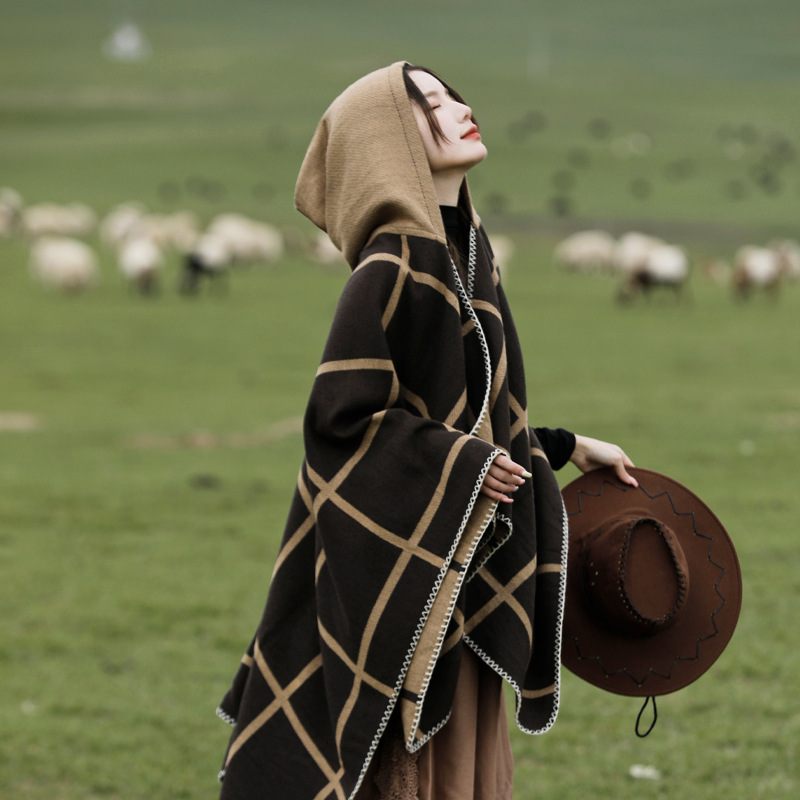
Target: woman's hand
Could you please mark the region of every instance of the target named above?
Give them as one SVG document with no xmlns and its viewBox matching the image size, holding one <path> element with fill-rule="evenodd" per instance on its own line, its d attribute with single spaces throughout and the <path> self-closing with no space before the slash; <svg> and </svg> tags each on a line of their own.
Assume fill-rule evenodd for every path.
<svg viewBox="0 0 800 800">
<path fill-rule="evenodd" d="M 480 492 L 494 500 L 510 503 L 513 502 L 511 495 L 524 483 L 526 478 L 532 477 L 531 473 L 508 457 L 501 454 L 494 459 L 484 479 Z"/>
<path fill-rule="evenodd" d="M 612 467 L 620 481 L 634 487 L 638 487 L 638 483 L 635 478 L 626 471 L 626 467 L 635 466 L 621 448 L 616 445 L 587 437 L 576 435 L 576 445 L 570 460 L 584 473 L 603 467 Z"/>
</svg>

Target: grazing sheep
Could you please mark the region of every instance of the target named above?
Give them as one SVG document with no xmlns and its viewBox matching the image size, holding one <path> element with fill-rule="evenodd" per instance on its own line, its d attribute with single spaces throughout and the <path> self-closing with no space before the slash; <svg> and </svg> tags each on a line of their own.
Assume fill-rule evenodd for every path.
<svg viewBox="0 0 800 800">
<path fill-rule="evenodd" d="M 97 225 L 97 218 L 93 210 L 83 203 L 73 203 L 65 205 L 60 205 L 52 203 L 42 203 L 24 208 L 21 213 L 22 217 L 22 229 L 31 238 L 48 235 L 71 237 L 83 237 L 92 233 Z"/>
<path fill-rule="evenodd" d="M 651 251 L 666 244 L 662 239 L 637 232 L 630 232 L 623 235 L 615 244 L 612 256 L 612 264 L 615 270 L 624 275 L 630 275 L 644 268 Z"/>
<path fill-rule="evenodd" d="M 284 252 L 284 244 L 282 234 L 273 226 L 241 215 L 229 213 L 216 216 L 209 225 L 206 232 L 219 237 L 226 242 L 234 263 L 253 263 L 257 262 L 274 263 L 282 257 Z"/>
<path fill-rule="evenodd" d="M 0 238 L 8 238 L 16 232 L 19 226 L 21 218 L 21 213 L 23 206 L 23 200 L 20 194 L 10 187 L 0 187 Z"/>
<path fill-rule="evenodd" d="M 146 210 L 144 206 L 135 202 L 127 202 L 118 205 L 111 209 L 100 222 L 99 233 L 101 241 L 109 248 L 116 251 L 131 234 L 139 220 L 145 216 Z"/>
<path fill-rule="evenodd" d="M 688 257 L 683 249 L 674 245 L 662 244 L 651 249 L 647 254 L 641 266 L 627 274 L 618 294 L 619 301 L 630 301 L 642 293 L 649 297 L 651 291 L 657 288 L 668 288 L 674 292 L 676 299 L 680 297 L 690 274 Z"/>
<path fill-rule="evenodd" d="M 614 252 L 615 240 L 609 233 L 601 230 L 589 230 L 573 233 L 557 245 L 554 252 L 554 260 L 567 271 L 586 273 L 596 273 L 608 270 L 611 266 Z"/>
<path fill-rule="evenodd" d="M 219 278 L 227 276 L 233 260 L 229 242 L 221 236 L 210 233 L 205 233 L 199 238 L 194 247 L 185 257 L 179 288 L 180 293 L 189 295 L 198 293 L 200 281 L 206 278 L 219 282 Z"/>
<path fill-rule="evenodd" d="M 185 254 L 190 252 L 200 236 L 200 228 L 196 217 L 192 212 L 184 211 L 179 211 L 168 214 L 144 214 L 134 223 L 128 235 L 132 237 L 149 239 L 163 250 L 172 249 Z"/>
<path fill-rule="evenodd" d="M 157 291 L 164 266 L 166 250 L 175 250 L 186 255 L 191 252 L 200 237 L 199 228 L 195 215 L 187 210 L 166 214 L 148 213 L 143 205 L 130 202 L 118 205 L 109 212 L 100 224 L 100 237 L 105 244 L 116 253 L 117 262 L 124 277 L 143 294 L 152 294 Z"/>
<path fill-rule="evenodd" d="M 744 300 L 749 299 L 755 290 L 762 290 L 776 300 L 787 272 L 787 262 L 777 250 L 771 248 L 752 246 L 743 246 L 734 254 L 733 265 L 732 290 L 735 298 Z"/>
<path fill-rule="evenodd" d="M 141 293 L 145 295 L 152 295 L 158 290 L 160 274 L 164 266 L 164 258 L 161 250 L 155 242 L 148 238 L 141 237 L 127 240 L 120 247 L 117 254 L 118 267 L 127 281 Z"/>
<path fill-rule="evenodd" d="M 43 236 L 33 243 L 30 254 L 30 270 L 33 277 L 45 286 L 67 293 L 74 293 L 85 290 L 97 280 L 99 273 L 97 259 L 92 249 L 82 241 L 65 237 Z"/>
<path fill-rule="evenodd" d="M 284 242 L 281 233 L 273 226 L 237 214 L 229 213 L 216 216 L 186 255 L 179 290 L 185 294 L 197 293 L 199 283 L 204 277 L 215 278 L 228 273 L 229 268 L 237 264 L 272 263 L 280 259 L 284 252 Z"/>
<path fill-rule="evenodd" d="M 163 251 L 173 249 L 183 253 L 189 252 L 199 237 L 200 230 L 196 215 L 188 211 L 179 211 L 168 214 L 148 213 L 144 206 L 138 203 L 130 202 L 118 205 L 107 214 L 100 224 L 100 236 L 105 245 L 114 250 L 118 250 L 127 239 L 149 239 Z"/>
<path fill-rule="evenodd" d="M 768 243 L 768 247 L 776 252 L 783 263 L 784 271 L 784 278 L 788 281 L 795 281 L 800 279 L 800 244 L 793 240 L 789 239 L 783 240 L 774 240 Z"/>
</svg>

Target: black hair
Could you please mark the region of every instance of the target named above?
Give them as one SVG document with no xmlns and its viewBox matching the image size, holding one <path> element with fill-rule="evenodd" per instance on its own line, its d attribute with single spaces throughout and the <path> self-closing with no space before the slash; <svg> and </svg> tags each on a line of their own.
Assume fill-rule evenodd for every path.
<svg viewBox="0 0 800 800">
<path fill-rule="evenodd" d="M 414 71 L 420 71 L 425 72 L 440 81 L 450 97 L 462 104 L 467 105 L 462 96 L 444 81 L 433 71 L 425 67 L 406 63 L 403 67 L 403 76 L 406 89 L 410 100 L 421 109 L 428 123 L 435 142 L 440 145 L 446 138 L 429 102 L 409 74 Z M 477 126 L 477 122 L 472 116 L 472 122 Z"/>
</svg>

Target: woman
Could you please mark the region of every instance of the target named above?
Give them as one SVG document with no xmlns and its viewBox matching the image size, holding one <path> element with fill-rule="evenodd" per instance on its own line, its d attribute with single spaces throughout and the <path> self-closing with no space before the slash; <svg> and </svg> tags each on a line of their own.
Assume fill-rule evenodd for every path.
<svg viewBox="0 0 800 800">
<path fill-rule="evenodd" d="M 625 469 L 633 464 L 618 447 L 560 430 L 528 427 L 522 354 L 488 241 L 471 204 L 465 175 L 487 155 L 471 111 L 458 94 L 427 70 L 400 62 L 362 78 L 342 93 L 323 116 L 301 167 L 295 197 L 298 209 L 329 234 L 353 269 L 338 306 L 305 416 L 305 455 L 261 623 L 218 713 L 234 726 L 222 773 L 222 798 L 393 798 L 503 800 L 511 796 L 512 764 L 502 693 L 503 678 L 516 691 L 516 723 L 524 732 L 541 734 L 552 726 L 558 709 L 560 630 L 563 607 L 567 525 L 554 470 L 570 459 L 583 471 L 611 464 L 624 482 L 636 485 Z"/>
</svg>

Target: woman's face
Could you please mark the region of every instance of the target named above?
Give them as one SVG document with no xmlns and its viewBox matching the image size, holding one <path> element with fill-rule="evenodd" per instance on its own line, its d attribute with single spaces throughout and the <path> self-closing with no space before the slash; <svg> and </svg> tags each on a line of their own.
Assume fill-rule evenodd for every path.
<svg viewBox="0 0 800 800">
<path fill-rule="evenodd" d="M 453 99 L 439 80 L 425 71 L 415 70 L 408 73 L 429 103 L 445 137 L 443 141 L 437 142 L 434 137 L 423 111 L 413 102 L 412 106 L 431 170 L 435 176 L 450 173 L 454 175 L 463 174 L 486 157 L 487 151 L 476 126 L 472 119 L 472 111 L 470 107 Z"/>
</svg>

